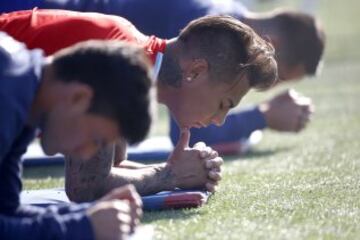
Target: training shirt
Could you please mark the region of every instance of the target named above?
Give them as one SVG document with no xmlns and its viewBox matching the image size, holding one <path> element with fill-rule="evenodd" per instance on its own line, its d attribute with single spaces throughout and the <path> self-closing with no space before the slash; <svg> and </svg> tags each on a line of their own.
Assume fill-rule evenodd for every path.
<svg viewBox="0 0 360 240">
<path fill-rule="evenodd" d="M 166 38 L 176 37 L 179 33 L 190 21 L 203 16 L 211 14 L 223 14 L 230 15 L 241 20 L 248 12 L 248 11 L 240 1 L 234 0 L 129 0 L 44 0 L 5 0 L 0 3 L 0 12 L 19 10 L 32 8 L 37 6 L 41 8 L 50 9 L 64 9 L 85 12 L 97 12 L 122 16 L 130 21 L 142 32 L 146 34 L 153 34 L 159 37 Z M 264 116 L 256 106 L 247 110 L 229 114 L 223 126 L 219 127 L 213 126 L 197 129 L 191 129 L 191 144 L 200 140 L 208 144 L 214 144 L 237 141 L 248 138 L 253 131 L 266 128 L 267 125 Z M 170 122 L 170 136 L 173 143 L 176 143 L 178 139 L 179 129 L 173 117 Z"/>
<path fill-rule="evenodd" d="M 166 40 L 152 36 L 147 36 L 139 32 L 130 22 L 123 18 L 118 16 L 113 16 L 96 13 L 84 13 L 62 10 L 40 10 L 36 9 L 14 12 L 0 15 L 0 30 L 6 32 L 17 40 L 25 43 L 29 49 L 40 48 L 44 50 L 45 54 L 49 55 L 59 50 L 80 42 L 88 40 L 116 40 L 130 42 L 144 48 L 145 52 L 151 59 L 154 63 L 157 52 L 165 52 Z"/>
<path fill-rule="evenodd" d="M 35 136 L 35 128 L 27 125 L 28 115 L 37 90 L 39 85 L 42 65 L 44 60 L 42 51 L 38 50 L 28 51 L 23 44 L 19 43 L 4 33 L 0 31 L 0 239 L 82 239 L 93 239 L 93 234 L 89 219 L 85 216 L 85 210 L 89 204 L 54 206 L 47 208 L 29 208 L 21 207 L 19 201 L 19 197 L 22 187 L 20 176 L 20 169 L 21 165 L 20 158 L 28 146 Z"/>
<path fill-rule="evenodd" d="M 180 30 L 187 25 L 190 21 L 203 16 L 211 14 L 224 14 L 233 16 L 240 19 L 248 12 L 245 6 L 240 2 L 236 0 L 145 0 L 56 0 L 2 0 L 0 3 L 0 12 L 7 12 L 30 9 L 36 7 L 44 9 L 63 9 L 84 12 L 96 12 L 115 15 L 124 17 L 134 24 L 142 33 L 150 35 L 153 34 L 159 37 L 166 38 L 171 38 L 177 36 Z"/>
</svg>

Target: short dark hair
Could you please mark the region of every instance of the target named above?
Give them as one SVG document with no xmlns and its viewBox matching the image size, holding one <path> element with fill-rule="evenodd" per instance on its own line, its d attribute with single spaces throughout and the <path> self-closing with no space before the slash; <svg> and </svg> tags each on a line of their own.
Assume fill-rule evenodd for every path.
<svg viewBox="0 0 360 240">
<path fill-rule="evenodd" d="M 303 65 L 307 74 L 310 75 L 315 75 L 323 54 L 325 45 L 325 33 L 313 16 L 305 13 L 283 9 L 275 11 L 274 20 L 278 27 L 279 32 L 284 40 L 280 43 L 283 50 L 277 52 L 278 60 L 290 66 L 294 66 L 299 64 Z"/>
<path fill-rule="evenodd" d="M 186 48 L 190 48 L 191 52 L 195 52 L 196 57 L 201 57 L 208 61 L 210 71 L 212 78 L 231 83 L 244 74 L 248 78 L 250 86 L 259 89 L 266 89 L 273 85 L 277 78 L 277 65 L 274 56 L 274 49 L 271 44 L 261 38 L 248 26 L 233 17 L 221 15 L 216 15 L 212 16 L 207 16 L 199 18 L 189 23 L 181 32 L 178 39 L 185 44 Z"/>
<path fill-rule="evenodd" d="M 94 93 L 89 112 L 107 117 L 116 121 L 119 126 L 121 133 L 130 144 L 135 143 L 144 139 L 149 130 L 151 122 L 151 115 L 149 107 L 150 103 L 150 88 L 152 84 L 152 80 L 150 76 L 150 64 L 142 49 L 126 43 L 111 41 L 95 41 L 93 40 L 80 43 L 60 51 L 54 55 L 53 65 L 55 70 L 56 77 L 65 82 L 70 82 L 74 81 L 83 83 L 90 86 Z"/>
</svg>

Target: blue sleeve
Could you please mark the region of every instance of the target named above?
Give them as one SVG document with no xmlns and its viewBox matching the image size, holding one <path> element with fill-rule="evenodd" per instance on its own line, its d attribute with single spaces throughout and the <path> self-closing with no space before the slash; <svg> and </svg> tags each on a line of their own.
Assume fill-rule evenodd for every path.
<svg viewBox="0 0 360 240">
<path fill-rule="evenodd" d="M 27 146 L 34 136 L 34 129 L 26 124 L 28 113 L 35 95 L 39 82 L 40 73 L 43 60 L 41 51 L 35 50 L 30 51 L 26 49 L 25 45 L 18 42 L 7 35 L 0 32 L 0 239 L 92 239 L 93 234 L 89 220 L 86 215 L 84 210 L 88 205 L 73 205 L 61 207 L 54 207 L 41 211 L 30 212 L 21 210 L 19 206 L 19 194 L 21 190 L 20 169 L 20 157 L 25 151 Z"/>
<path fill-rule="evenodd" d="M 249 13 L 249 12 L 245 6 L 240 2 L 242 1 L 234 0 L 223 0 L 219 1 L 213 0 L 212 1 L 208 1 L 207 5 L 208 7 L 208 14 L 211 15 L 229 15 L 234 17 L 240 20 L 246 15 Z"/>
<path fill-rule="evenodd" d="M 143 33 L 149 35 L 155 35 L 162 38 L 171 38 L 177 36 L 179 32 L 187 23 L 196 18 L 206 15 L 208 8 L 199 3 L 199 1 L 170 0 L 85 0 L 42 0 L 39 5 L 40 8 L 53 9 L 62 9 L 79 11 L 84 12 L 96 12 L 121 16 L 127 19 L 131 22 Z"/>
<path fill-rule="evenodd" d="M 41 0 L 1 0 L 0 3 L 0 13 L 9 12 L 15 11 L 32 9 L 40 4 Z"/>
<path fill-rule="evenodd" d="M 208 127 L 199 129 L 192 128 L 191 132 L 190 147 L 197 142 L 202 141 L 209 145 L 220 144 L 238 141 L 248 138 L 252 132 L 256 130 L 263 129 L 266 127 L 266 122 L 263 115 L 257 107 L 244 110 L 237 113 L 232 113 L 228 115 L 223 125 L 219 127 L 212 125 Z M 179 137 L 179 129 L 176 123 L 172 117 L 171 119 L 170 132 L 170 136 L 174 146 L 177 142 Z"/>
<path fill-rule="evenodd" d="M 34 136 L 34 129 L 25 125 L 31 105 L 38 85 L 39 73 L 43 59 L 41 51 L 36 50 L 32 51 L 27 50 L 25 45 L 16 41 L 4 33 L 0 32 L 0 179 L 0 213 L 13 212 L 19 204 L 19 192 L 21 191 L 20 170 L 20 157 L 26 150 L 27 146 Z"/>
<path fill-rule="evenodd" d="M 93 239 L 93 233 L 90 221 L 86 216 L 84 210 L 88 208 L 89 204 L 70 204 L 72 205 L 56 206 L 52 206 L 45 209 L 39 208 L 36 216 L 36 210 L 32 209 L 31 213 L 28 218 L 24 212 L 12 215 L 0 215 L 0 239 L 40 239 L 44 240 L 49 239 L 80 239 L 89 240 Z"/>
</svg>

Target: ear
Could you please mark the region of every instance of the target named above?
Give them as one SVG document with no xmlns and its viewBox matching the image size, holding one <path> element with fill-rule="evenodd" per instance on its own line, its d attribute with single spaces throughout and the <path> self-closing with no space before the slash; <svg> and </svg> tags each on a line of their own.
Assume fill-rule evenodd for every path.
<svg viewBox="0 0 360 240">
<path fill-rule="evenodd" d="M 203 79 L 207 79 L 208 73 L 209 68 L 208 63 L 205 59 L 191 59 L 193 60 L 188 60 L 183 76 L 186 83 L 196 83 L 202 80 Z"/>
<path fill-rule="evenodd" d="M 72 83 L 68 85 L 68 90 L 67 88 L 68 94 L 68 102 L 69 106 L 73 112 L 83 113 L 87 111 L 88 111 L 89 108 L 91 104 L 93 96 L 93 89 L 89 86 L 85 84 L 79 83 Z"/>
<path fill-rule="evenodd" d="M 278 49 L 280 45 L 281 47 L 281 38 L 280 36 L 276 34 L 270 34 L 272 33 L 268 34 L 267 34 L 263 36 L 264 39 L 270 43 L 271 43 L 274 48 L 277 49 Z"/>
</svg>

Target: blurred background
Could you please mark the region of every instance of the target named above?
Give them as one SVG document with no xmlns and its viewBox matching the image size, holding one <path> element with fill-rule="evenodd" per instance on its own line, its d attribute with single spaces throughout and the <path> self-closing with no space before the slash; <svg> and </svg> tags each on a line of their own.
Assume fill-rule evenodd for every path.
<svg viewBox="0 0 360 240">
<path fill-rule="evenodd" d="M 238 0 L 242 3 L 251 11 L 262 12 L 272 10 L 276 8 L 287 8 L 306 12 L 316 16 L 325 30 L 326 36 L 326 44 L 324 58 L 324 65 L 321 73 L 318 77 L 314 77 L 306 79 L 297 83 L 288 84 L 263 93 L 253 92 L 247 95 L 241 103 L 239 108 L 251 104 L 257 103 L 268 98 L 283 89 L 292 87 L 306 95 L 311 97 L 315 97 L 315 103 L 328 105 L 332 105 L 334 101 L 343 101 L 342 96 L 340 91 L 338 96 L 335 95 L 329 102 L 316 99 L 317 91 L 325 91 L 329 88 L 333 89 L 337 85 L 342 85 L 349 88 L 357 88 L 359 94 L 360 81 L 356 79 L 359 75 L 360 53 L 360 14 L 358 13 L 360 6 L 360 2 L 356 0 L 337 1 L 335 0 Z M 166 135 L 168 131 L 168 119 L 167 112 L 164 107 L 160 106 L 158 123 L 154 125 L 152 135 Z M 319 109 L 321 114 L 321 107 Z"/>
</svg>

